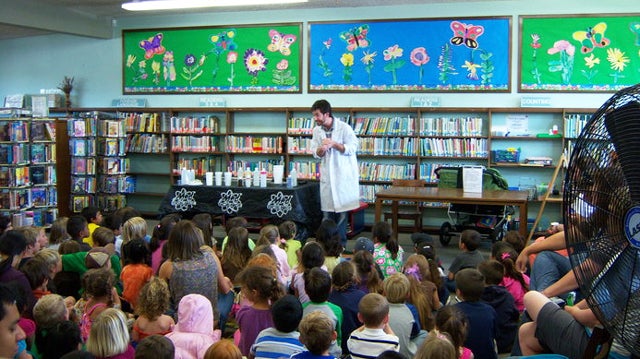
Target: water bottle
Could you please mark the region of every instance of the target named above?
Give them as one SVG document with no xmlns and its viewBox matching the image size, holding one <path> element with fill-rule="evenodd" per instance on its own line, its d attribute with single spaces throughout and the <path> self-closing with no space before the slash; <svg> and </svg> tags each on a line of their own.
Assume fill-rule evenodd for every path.
<svg viewBox="0 0 640 359">
<path fill-rule="evenodd" d="M 297 185 L 297 173 L 295 168 L 292 168 L 290 172 L 291 181 L 291 185 L 292 187 L 296 187 Z"/>
</svg>

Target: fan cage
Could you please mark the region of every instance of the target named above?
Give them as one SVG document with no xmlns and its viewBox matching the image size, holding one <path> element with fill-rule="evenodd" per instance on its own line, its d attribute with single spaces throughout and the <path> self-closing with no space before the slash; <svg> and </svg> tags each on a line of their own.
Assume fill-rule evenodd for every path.
<svg viewBox="0 0 640 359">
<path fill-rule="evenodd" d="M 636 85 L 618 92 L 603 105 L 589 120 L 575 143 L 571 156 L 564 183 L 563 211 L 566 241 L 570 259 L 581 293 L 596 316 L 609 332 L 627 349 L 635 355 L 640 355 L 640 259 L 637 247 L 631 244 L 625 232 L 625 220 L 632 209 L 637 206 L 640 219 L 640 86 Z M 632 234 L 636 230 L 632 227 L 628 232 Z"/>
</svg>

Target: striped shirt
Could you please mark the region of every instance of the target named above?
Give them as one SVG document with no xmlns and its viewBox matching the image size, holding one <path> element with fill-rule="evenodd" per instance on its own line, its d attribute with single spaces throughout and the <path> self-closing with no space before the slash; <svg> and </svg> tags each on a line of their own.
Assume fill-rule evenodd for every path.
<svg viewBox="0 0 640 359">
<path fill-rule="evenodd" d="M 292 355 L 306 350 L 299 340 L 299 332 L 295 331 L 288 333 L 282 332 L 272 327 L 263 330 L 260 332 L 251 348 L 251 352 L 255 357 L 255 359 L 267 359 L 288 358 Z"/>
<path fill-rule="evenodd" d="M 347 343 L 352 359 L 373 359 L 383 352 L 388 350 L 399 351 L 399 340 L 397 336 L 385 333 L 382 329 L 365 328 L 361 331 L 357 330 L 351 333 Z"/>
</svg>

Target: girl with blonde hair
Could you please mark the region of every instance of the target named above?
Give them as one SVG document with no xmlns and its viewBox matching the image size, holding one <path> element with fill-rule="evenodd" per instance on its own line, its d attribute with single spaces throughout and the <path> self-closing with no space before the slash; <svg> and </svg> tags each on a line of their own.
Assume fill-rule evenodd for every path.
<svg viewBox="0 0 640 359">
<path fill-rule="evenodd" d="M 133 359 L 135 356 L 135 351 L 130 342 L 130 338 L 125 315 L 120 309 L 110 308 L 104 311 L 94 320 L 86 346 L 87 351 L 94 355 L 96 358 L 105 359 Z"/>
</svg>

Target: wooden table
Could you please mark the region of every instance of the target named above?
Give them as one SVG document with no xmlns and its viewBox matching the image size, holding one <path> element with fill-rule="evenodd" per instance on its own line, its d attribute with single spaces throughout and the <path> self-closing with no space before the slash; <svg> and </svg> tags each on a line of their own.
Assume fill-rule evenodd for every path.
<svg viewBox="0 0 640 359">
<path fill-rule="evenodd" d="M 527 235 L 527 215 L 528 195 L 528 191 L 514 191 L 500 190 L 492 191 L 486 190 L 481 193 L 476 193 L 464 192 L 463 189 L 453 188 L 421 187 L 404 187 L 392 186 L 376 193 L 375 208 L 375 222 L 381 221 L 382 207 L 383 201 L 392 201 L 392 211 L 397 212 L 397 201 L 437 202 L 442 202 L 460 204 L 493 205 L 511 205 L 518 206 L 519 210 L 519 230 L 525 239 Z M 394 224 L 394 233 L 397 233 L 397 221 Z"/>
</svg>

